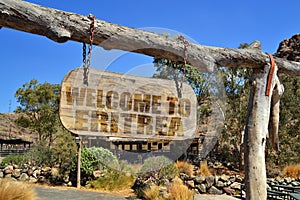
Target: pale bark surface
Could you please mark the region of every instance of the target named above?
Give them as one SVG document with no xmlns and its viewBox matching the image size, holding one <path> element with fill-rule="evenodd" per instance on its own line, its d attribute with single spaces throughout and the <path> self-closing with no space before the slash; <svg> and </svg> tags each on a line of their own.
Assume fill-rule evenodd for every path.
<svg viewBox="0 0 300 200">
<path fill-rule="evenodd" d="M 18 0 L 0 0 L 0 26 L 11 28 L 35 34 L 43 35 L 57 42 L 65 42 L 68 40 L 89 43 L 89 35 L 88 30 L 91 21 L 85 16 L 53 9 Z M 177 40 L 167 39 L 162 36 L 157 34 L 110 23 L 100 20 L 95 20 L 95 33 L 94 44 L 101 46 L 106 49 L 118 49 L 135 52 L 159 58 L 164 58 L 175 61 L 183 61 L 184 49 L 183 43 Z M 252 68 L 259 68 L 266 65 L 269 61 L 268 55 L 260 51 L 248 49 L 235 49 L 203 46 L 195 44 L 191 44 L 187 49 L 188 53 L 188 62 L 201 71 L 212 71 L 214 66 L 223 66 L 227 67 L 246 66 Z M 300 63 L 285 60 L 278 58 L 274 58 L 280 71 L 289 74 L 300 75 Z"/>
</svg>

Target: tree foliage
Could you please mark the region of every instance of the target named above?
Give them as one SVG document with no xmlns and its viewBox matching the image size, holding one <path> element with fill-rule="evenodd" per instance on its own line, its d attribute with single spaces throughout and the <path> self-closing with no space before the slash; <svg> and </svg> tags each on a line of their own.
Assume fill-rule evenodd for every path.
<svg viewBox="0 0 300 200">
<path fill-rule="evenodd" d="M 48 166 L 59 165 L 62 172 L 71 170 L 73 158 L 76 152 L 76 146 L 73 135 L 62 126 L 59 117 L 60 85 L 58 84 L 51 84 L 46 82 L 40 85 L 37 80 L 33 79 L 30 82 L 26 83 L 16 91 L 15 96 L 20 104 L 17 108 L 15 112 L 20 113 L 20 117 L 16 121 L 17 124 L 25 128 L 30 128 L 33 133 L 38 135 L 38 141 L 34 144 L 34 148 L 28 153 L 28 159 L 34 164 L 43 166 L 47 165 Z"/>
<path fill-rule="evenodd" d="M 38 134 L 38 140 L 47 140 L 51 144 L 55 138 L 54 137 L 54 133 L 56 133 L 60 124 L 59 116 L 58 116 L 60 92 L 60 85 L 47 83 L 39 84 L 37 80 L 33 79 L 28 83 L 26 83 L 20 88 L 16 91 L 15 96 L 17 100 L 20 104 L 15 111 L 18 113 L 22 113 L 21 117 L 19 117 L 16 121 L 21 127 L 30 128 L 34 132 Z"/>
</svg>

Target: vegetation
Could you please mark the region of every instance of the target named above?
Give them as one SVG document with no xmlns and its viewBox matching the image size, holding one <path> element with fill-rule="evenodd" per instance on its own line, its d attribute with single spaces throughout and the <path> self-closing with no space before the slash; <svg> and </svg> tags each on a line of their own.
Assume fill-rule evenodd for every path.
<svg viewBox="0 0 300 200">
<path fill-rule="evenodd" d="M 209 156 L 222 162 L 236 169 L 237 168 L 243 169 L 243 141 L 242 141 L 244 129 L 246 122 L 248 101 L 250 90 L 250 82 L 252 70 L 243 66 L 235 68 L 225 68 L 220 66 L 215 73 L 217 76 L 221 76 L 225 91 L 226 101 L 226 108 L 224 126 L 221 137 L 219 137 L 218 142 L 213 151 Z M 280 77 L 285 87 L 285 91 L 280 103 L 280 116 L 279 135 L 281 152 L 276 152 L 269 146 L 267 146 L 266 154 L 267 170 L 281 169 L 288 164 L 300 162 L 300 139 L 299 135 L 300 117 L 299 103 L 300 99 L 300 78 L 281 74 Z M 219 85 L 215 84 L 215 78 L 206 73 L 201 73 L 197 71 L 190 65 L 183 66 L 183 63 L 170 61 L 165 59 L 154 59 L 154 64 L 156 67 L 156 73 L 154 77 L 171 79 L 175 81 L 180 85 L 182 73 L 185 73 L 185 82 L 189 84 L 193 88 L 198 99 L 199 110 L 198 111 L 198 124 L 208 124 L 212 111 L 212 103 L 214 91 L 221 92 L 221 90 L 218 90 Z M 241 44 L 239 48 L 244 48 L 249 46 L 247 43 Z M 214 87 L 213 91 L 211 87 Z"/>
<path fill-rule="evenodd" d="M 34 148 L 27 154 L 27 158 L 30 163 L 42 166 L 50 166 L 59 165 L 62 174 L 68 172 L 72 169 L 73 161 L 73 157 L 76 152 L 76 145 L 74 140 L 74 136 L 63 127 L 60 121 L 59 116 L 60 86 L 61 85 L 46 83 L 40 84 L 37 80 L 33 79 L 28 83 L 26 83 L 16 91 L 15 96 L 20 104 L 15 111 L 20 114 L 15 123 L 24 128 L 29 128 L 33 134 L 37 134 L 38 141 L 34 144 Z"/>
<path fill-rule="evenodd" d="M 10 155 L 9 155 L 3 158 L 2 162 L 0 164 L 0 168 L 3 168 L 7 166 L 8 165 L 12 165 L 14 164 L 20 166 L 24 166 L 22 165 L 26 164 L 27 160 L 27 156 L 26 155 L 22 155 L 12 154 Z"/>
<path fill-rule="evenodd" d="M 191 164 L 185 161 L 176 161 L 175 165 L 178 170 L 179 173 L 184 173 L 189 176 L 192 176 L 194 172 L 194 166 Z"/>
<path fill-rule="evenodd" d="M 147 200 L 163 200 L 165 199 L 160 192 L 160 187 L 156 185 L 152 185 L 154 186 L 151 186 L 147 188 L 143 191 L 143 197 Z"/>
<path fill-rule="evenodd" d="M 139 173 L 140 176 L 144 176 L 150 173 L 155 175 L 155 176 L 159 181 L 162 177 L 163 178 L 171 180 L 178 174 L 178 172 L 174 164 L 171 160 L 164 156 L 157 156 L 155 157 L 151 157 L 146 159 L 143 164 Z"/>
<path fill-rule="evenodd" d="M 206 176 L 210 176 L 211 174 L 211 173 L 207 165 L 207 161 L 202 161 L 200 164 L 199 168 L 196 173 L 198 175 Z"/>
<path fill-rule="evenodd" d="M 102 170 L 107 169 L 111 166 L 115 166 L 115 169 L 118 169 L 118 161 L 116 157 L 108 150 L 104 148 L 100 147 L 94 147 L 90 148 L 83 148 L 81 152 L 81 173 L 86 176 L 91 177 L 92 177 L 94 171 L 97 170 Z M 77 156 L 78 155 L 74 156 L 74 163 L 77 163 Z M 74 171 L 78 170 L 74 166 L 73 171 Z"/>
<path fill-rule="evenodd" d="M 168 191 L 170 195 L 169 198 L 171 200 L 193 200 L 194 198 L 194 193 L 193 191 L 188 189 L 188 187 L 184 185 L 181 179 L 177 178 L 173 180 L 172 184 L 168 187 Z"/>
<path fill-rule="evenodd" d="M 33 200 L 37 199 L 36 193 L 34 191 L 29 185 L 22 182 L 18 182 L 8 179 L 0 179 L 0 200 Z"/>
<path fill-rule="evenodd" d="M 118 191 L 126 189 L 129 189 L 134 185 L 135 179 L 131 174 L 124 173 L 117 170 L 107 170 L 103 175 L 97 179 L 90 182 L 88 188 L 98 189 L 99 190 Z"/>
<path fill-rule="evenodd" d="M 283 173 L 285 177 L 296 178 L 300 178 L 300 164 L 296 164 L 294 165 L 290 165 L 285 167 L 283 171 Z"/>
</svg>

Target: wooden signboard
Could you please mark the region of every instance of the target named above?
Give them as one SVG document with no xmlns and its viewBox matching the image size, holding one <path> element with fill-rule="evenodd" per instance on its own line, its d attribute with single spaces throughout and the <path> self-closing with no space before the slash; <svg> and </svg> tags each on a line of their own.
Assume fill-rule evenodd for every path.
<svg viewBox="0 0 300 200">
<path fill-rule="evenodd" d="M 60 118 L 64 126 L 70 131 L 76 134 L 81 135 L 110 136 L 119 137 L 142 138 L 184 139 L 193 137 L 196 130 L 197 100 L 193 90 L 189 85 L 185 84 L 183 86 L 181 98 L 178 97 L 178 83 L 176 87 L 175 81 L 122 74 L 93 69 L 89 70 L 88 86 L 83 85 L 83 68 L 78 68 L 69 72 L 65 77 L 62 83 L 60 110 Z"/>
</svg>

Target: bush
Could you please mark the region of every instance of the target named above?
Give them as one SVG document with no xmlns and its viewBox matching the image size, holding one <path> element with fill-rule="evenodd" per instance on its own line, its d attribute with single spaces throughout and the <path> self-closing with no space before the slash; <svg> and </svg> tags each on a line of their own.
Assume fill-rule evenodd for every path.
<svg viewBox="0 0 300 200">
<path fill-rule="evenodd" d="M 173 183 L 168 187 L 168 191 L 170 195 L 169 198 L 171 200 L 193 200 L 194 198 L 194 193 L 193 191 L 188 189 L 188 187 L 184 185 L 181 179 L 177 178 L 175 179 L 174 179 Z"/>
<path fill-rule="evenodd" d="M 164 156 L 158 156 L 156 157 L 151 157 L 145 160 L 139 173 L 140 176 L 143 176 L 149 174 L 153 174 L 150 176 L 155 176 L 152 178 L 159 179 L 167 179 L 171 180 L 172 179 L 176 176 L 178 175 L 178 171 L 174 164 L 171 160 Z M 160 184 L 160 180 L 156 180 L 158 181 L 158 184 Z"/>
<path fill-rule="evenodd" d="M 33 200 L 37 199 L 36 195 L 33 189 L 26 184 L 22 182 L 18 182 L 6 179 L 2 179 L 1 181 L 0 179 L 0 200 Z"/>
<path fill-rule="evenodd" d="M 130 164 L 126 161 L 122 160 L 119 163 L 119 170 L 125 173 L 128 173 L 134 176 L 136 176 L 138 172 L 141 168 L 141 165 L 137 164 Z"/>
<path fill-rule="evenodd" d="M 114 170 L 108 170 L 106 174 L 102 177 L 101 177 L 96 180 L 91 181 L 88 187 L 90 188 L 103 190 L 114 191 L 126 189 L 130 189 L 133 185 L 135 181 L 135 178 L 131 175 L 129 175 L 125 173 Z"/>
<path fill-rule="evenodd" d="M 3 159 L 1 163 L 0 164 L 0 168 L 3 168 L 8 165 L 12 165 L 14 164 L 20 166 L 24 166 L 22 165 L 26 164 L 27 160 L 27 156 L 25 155 L 16 155 L 12 154 L 10 155 L 9 155 L 4 158 Z"/>
<path fill-rule="evenodd" d="M 192 176 L 193 174 L 194 166 L 191 164 L 187 162 L 183 161 L 177 161 L 175 164 L 176 168 L 178 169 L 179 173 L 183 173 L 189 176 Z"/>
<path fill-rule="evenodd" d="M 47 143 L 47 142 L 43 140 L 38 142 L 37 142 L 34 148 L 27 153 L 28 160 L 34 165 L 41 166 L 41 167 L 46 166 L 53 166 L 55 163 L 53 158 L 53 154 L 51 149 Z"/>
<path fill-rule="evenodd" d="M 118 159 L 114 156 L 112 152 L 107 149 L 100 147 L 92 147 L 87 149 L 95 158 L 97 160 L 97 164 L 98 162 L 100 168 L 109 168 L 118 169 L 119 167 Z"/>
<path fill-rule="evenodd" d="M 296 178 L 300 178 L 300 164 L 295 164 L 297 165 L 290 165 L 284 168 L 283 173 L 285 177 Z"/>
<path fill-rule="evenodd" d="M 197 171 L 197 175 L 208 176 L 212 175 L 211 174 L 209 169 L 207 165 L 207 161 L 202 161 L 200 164 L 200 166 L 198 170 Z"/>
<path fill-rule="evenodd" d="M 143 197 L 147 200 L 163 200 L 166 198 L 162 198 L 164 197 L 160 194 L 159 187 L 159 186 L 154 185 L 150 187 L 145 189 L 143 192 Z"/>
<path fill-rule="evenodd" d="M 116 167 L 117 169 L 118 163 L 117 158 L 108 150 L 101 147 L 97 148 L 95 147 L 91 147 L 93 148 L 83 148 L 81 152 L 81 172 L 83 176 L 87 176 L 87 179 L 91 179 L 95 170 L 103 169 L 107 169 L 112 166 Z M 74 165 L 73 169 L 73 173 L 77 172 L 77 168 L 74 167 L 78 165 Z M 74 163 L 77 163 L 78 154 L 74 158 Z"/>
<path fill-rule="evenodd" d="M 140 171 L 142 173 L 144 173 L 158 171 L 164 167 L 169 166 L 167 165 L 173 164 L 171 160 L 168 158 L 164 156 L 157 156 L 155 157 L 151 157 L 146 159 L 144 162 Z"/>
</svg>

